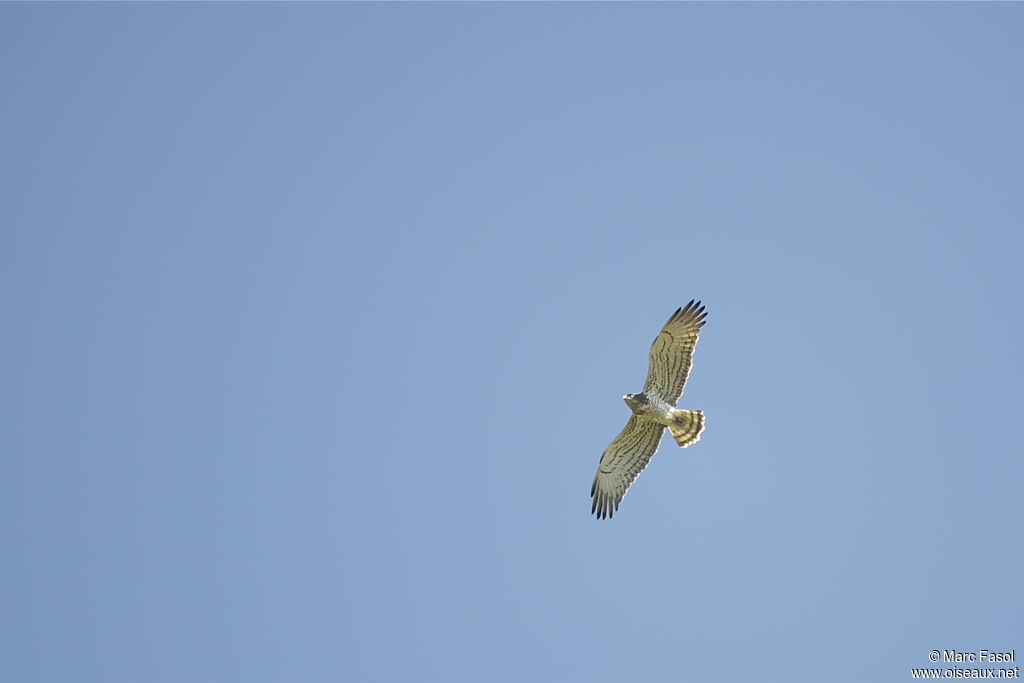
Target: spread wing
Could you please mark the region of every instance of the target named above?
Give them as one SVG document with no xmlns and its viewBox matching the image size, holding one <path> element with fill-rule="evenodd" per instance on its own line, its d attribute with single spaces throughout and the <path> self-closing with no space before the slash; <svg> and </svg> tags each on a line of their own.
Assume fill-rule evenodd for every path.
<svg viewBox="0 0 1024 683">
<path fill-rule="evenodd" d="M 649 369 L 643 392 L 649 396 L 655 394 L 674 406 L 680 396 L 692 365 L 692 355 L 698 339 L 699 332 L 705 323 L 706 311 L 699 301 L 693 301 L 678 310 L 670 317 L 651 346 L 649 357 Z"/>
<path fill-rule="evenodd" d="M 624 428 L 611 442 L 603 453 L 592 486 L 591 494 L 593 499 L 592 511 L 599 518 L 612 517 L 627 490 L 639 474 L 648 464 L 651 458 L 658 449 L 664 426 L 651 421 L 632 416 Z"/>
</svg>

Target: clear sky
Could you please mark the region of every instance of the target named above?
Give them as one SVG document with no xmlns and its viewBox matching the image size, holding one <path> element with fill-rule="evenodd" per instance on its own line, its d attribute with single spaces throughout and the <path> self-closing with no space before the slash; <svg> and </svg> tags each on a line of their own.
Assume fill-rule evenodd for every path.
<svg viewBox="0 0 1024 683">
<path fill-rule="evenodd" d="M 3 313 L 0 457 L 0 679 L 17 682 L 178 683 L 368 681 L 883 681 L 908 679 L 934 649 L 1024 651 L 1021 410 L 1024 189 L 1024 4 L 969 4 L 33 4 L 0 5 L 0 299 Z M 708 426 L 699 444 L 681 451 L 668 438 L 611 521 L 592 518 L 588 492 L 599 455 L 630 414 L 620 396 L 641 389 L 649 344 L 670 312 L 695 297 L 710 310 L 681 407 L 704 409 Z"/>
</svg>

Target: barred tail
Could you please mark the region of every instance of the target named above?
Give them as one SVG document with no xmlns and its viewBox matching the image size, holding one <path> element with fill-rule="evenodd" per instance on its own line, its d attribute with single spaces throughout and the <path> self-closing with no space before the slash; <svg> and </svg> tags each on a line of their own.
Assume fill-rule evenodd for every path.
<svg viewBox="0 0 1024 683">
<path fill-rule="evenodd" d="M 698 441 L 704 429 L 705 418 L 703 412 L 699 410 L 682 410 L 672 409 L 672 415 L 675 421 L 667 427 L 680 447 L 685 447 Z"/>
</svg>

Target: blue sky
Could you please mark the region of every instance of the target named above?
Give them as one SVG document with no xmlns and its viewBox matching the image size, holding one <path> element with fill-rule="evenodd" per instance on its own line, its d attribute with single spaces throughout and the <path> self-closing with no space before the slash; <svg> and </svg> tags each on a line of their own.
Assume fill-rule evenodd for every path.
<svg viewBox="0 0 1024 683">
<path fill-rule="evenodd" d="M 1 7 L 0 297 L 4 318 L 0 485 L 3 605 L 0 678 L 19 682 L 506 681 L 851 681 L 907 679 L 933 649 L 1024 651 L 1020 424 L 1024 108 L 1020 4 L 158 4 L 8 4 Z M 704 409 L 708 426 L 699 445 L 681 451 L 667 440 L 611 521 L 590 517 L 589 487 L 600 453 L 629 416 L 620 395 L 642 388 L 648 346 L 669 313 L 694 297 L 710 310 L 681 407 Z"/>
</svg>

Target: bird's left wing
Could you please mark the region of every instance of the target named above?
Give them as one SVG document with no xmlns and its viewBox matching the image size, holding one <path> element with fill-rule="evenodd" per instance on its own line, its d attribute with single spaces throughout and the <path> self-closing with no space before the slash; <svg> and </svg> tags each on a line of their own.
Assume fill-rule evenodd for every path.
<svg viewBox="0 0 1024 683">
<path fill-rule="evenodd" d="M 649 355 L 649 369 L 643 392 L 648 395 L 655 394 L 674 406 L 680 396 L 692 365 L 692 355 L 697 342 L 700 330 L 704 325 L 707 314 L 700 301 L 691 301 L 687 306 L 680 308 L 670 317 L 653 343 Z"/>
<path fill-rule="evenodd" d="M 593 499 L 592 512 L 599 518 L 612 517 L 627 490 L 658 449 L 664 426 L 651 421 L 632 416 L 624 428 L 612 441 L 603 453 L 592 486 L 591 494 Z"/>
</svg>

